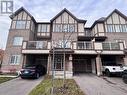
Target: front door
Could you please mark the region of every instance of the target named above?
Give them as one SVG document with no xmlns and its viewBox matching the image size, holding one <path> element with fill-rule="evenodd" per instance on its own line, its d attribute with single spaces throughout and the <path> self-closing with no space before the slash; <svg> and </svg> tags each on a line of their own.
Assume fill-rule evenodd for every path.
<svg viewBox="0 0 127 95">
<path fill-rule="evenodd" d="M 63 55 L 58 54 L 54 56 L 54 69 L 59 71 L 63 70 Z"/>
</svg>

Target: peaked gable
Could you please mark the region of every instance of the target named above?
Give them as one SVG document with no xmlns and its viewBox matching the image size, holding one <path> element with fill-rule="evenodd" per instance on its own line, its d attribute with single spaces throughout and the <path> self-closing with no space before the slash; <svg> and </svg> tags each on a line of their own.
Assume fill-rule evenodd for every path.
<svg viewBox="0 0 127 95">
<path fill-rule="evenodd" d="M 122 24 L 125 24 L 127 20 L 127 16 L 126 16 L 118 10 L 116 9 L 110 13 L 107 17 L 102 17 L 97 20 L 92 24 L 91 28 L 92 28 L 98 23 L 104 23 L 105 22 L 107 24 L 113 24 L 113 21 L 112 19 L 116 20 L 115 23 L 114 24 L 119 24 L 119 22 Z M 116 15 L 117 13 L 117 16 L 112 18 L 112 15 Z M 120 21 L 116 21 L 118 20 Z M 117 17 L 118 16 L 120 17 Z"/>
<path fill-rule="evenodd" d="M 55 16 L 55 17 L 50 20 L 52 22 L 59 17 L 64 13 L 66 13 L 70 16 L 75 20 L 78 22 L 86 23 L 86 20 L 82 20 L 77 18 L 70 12 L 65 8 L 60 12 Z"/>
<path fill-rule="evenodd" d="M 107 15 L 107 18 L 105 20 L 107 24 L 125 24 L 126 20 L 127 22 L 127 17 L 122 13 L 118 10 L 116 8 L 111 14 L 110 13 L 108 17 Z"/>
<path fill-rule="evenodd" d="M 108 19 L 111 15 L 112 17 L 113 13 L 116 13 L 122 17 L 126 20 L 127 20 L 127 16 L 126 16 L 117 9 L 114 10 L 114 11 L 109 14 L 110 15 L 106 17 L 108 18 L 105 19 Z"/>
<path fill-rule="evenodd" d="M 30 18 L 33 19 L 34 22 L 36 22 L 32 15 L 24 8 L 22 7 L 20 8 L 11 15 L 10 16 L 11 19 L 14 19 L 17 15 L 21 15 L 21 12 L 24 12 L 24 14 L 28 15 L 30 20 Z"/>
</svg>

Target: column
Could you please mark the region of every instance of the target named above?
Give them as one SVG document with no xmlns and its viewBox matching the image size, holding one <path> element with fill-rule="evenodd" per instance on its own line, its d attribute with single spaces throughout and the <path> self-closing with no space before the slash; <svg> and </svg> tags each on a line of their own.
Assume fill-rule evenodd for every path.
<svg viewBox="0 0 127 95">
<path fill-rule="evenodd" d="M 102 69 L 102 64 L 100 54 L 98 54 L 96 58 L 96 65 L 97 71 L 97 75 L 100 76 L 102 75 L 102 71 L 101 67 Z"/>
<path fill-rule="evenodd" d="M 73 67 L 72 63 L 73 65 L 72 60 L 72 55 L 69 56 L 68 69 L 67 78 L 72 78 L 73 74 Z"/>
<path fill-rule="evenodd" d="M 93 74 L 96 74 L 96 70 L 95 59 L 91 59 L 92 71 Z"/>
<path fill-rule="evenodd" d="M 124 60 L 124 64 L 127 65 L 127 55 L 125 55 Z"/>
<path fill-rule="evenodd" d="M 51 55 L 49 53 L 48 57 L 47 70 L 47 74 L 50 74 L 51 68 Z"/>
<path fill-rule="evenodd" d="M 24 53 L 23 58 L 22 68 L 25 67 L 26 63 L 26 55 Z"/>
</svg>

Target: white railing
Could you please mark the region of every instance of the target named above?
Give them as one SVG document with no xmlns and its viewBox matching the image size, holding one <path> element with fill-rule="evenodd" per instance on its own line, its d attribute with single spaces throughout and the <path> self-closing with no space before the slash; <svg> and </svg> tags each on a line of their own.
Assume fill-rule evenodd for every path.
<svg viewBox="0 0 127 95">
<path fill-rule="evenodd" d="M 104 42 L 106 43 L 102 43 L 103 50 L 120 50 L 120 46 L 119 43 L 113 42 L 115 43 L 109 42 Z"/>
<path fill-rule="evenodd" d="M 78 35 L 79 36 L 90 37 L 94 36 L 94 35 L 92 31 L 87 31 L 83 32 L 79 32 Z"/>
<path fill-rule="evenodd" d="M 48 42 L 46 41 L 24 41 L 23 44 L 23 49 L 48 49 Z"/>
<path fill-rule="evenodd" d="M 75 41 L 73 42 L 68 42 L 65 47 L 66 48 L 72 49 L 74 50 L 78 49 L 76 50 L 124 50 L 124 46 L 123 43 L 109 42 L 102 42 L 104 43 L 100 42 L 94 42 L 80 41 Z M 24 41 L 23 44 L 22 49 L 35 49 L 33 50 L 38 49 L 49 49 L 49 51 L 52 47 L 53 44 L 55 48 L 63 48 L 63 45 L 62 44 L 56 43 L 56 44 L 51 42 L 45 41 Z"/>
<path fill-rule="evenodd" d="M 79 41 L 77 42 L 73 42 L 73 49 L 83 50 L 87 50 L 94 49 L 93 47 L 93 43 L 91 42 Z"/>
</svg>

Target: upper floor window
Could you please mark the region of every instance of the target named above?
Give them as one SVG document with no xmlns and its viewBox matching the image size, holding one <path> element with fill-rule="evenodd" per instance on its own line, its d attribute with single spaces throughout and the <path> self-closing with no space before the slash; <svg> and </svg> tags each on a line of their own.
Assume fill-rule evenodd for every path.
<svg viewBox="0 0 127 95">
<path fill-rule="evenodd" d="M 125 24 L 113 24 L 115 25 L 111 24 L 108 24 L 107 27 L 107 32 L 127 32 L 127 25 Z"/>
<path fill-rule="evenodd" d="M 69 32 L 74 32 L 75 31 L 75 27 L 72 23 L 72 25 L 69 25 Z"/>
<path fill-rule="evenodd" d="M 12 24 L 11 29 L 30 29 L 30 21 L 26 21 L 16 20 L 18 21 L 14 20 L 16 21 L 12 21 Z"/>
<path fill-rule="evenodd" d="M 39 24 L 38 27 L 38 32 L 48 32 L 48 25 L 46 24 Z"/>
<path fill-rule="evenodd" d="M 54 24 L 53 28 L 53 32 L 75 32 L 75 24 Z"/>
<path fill-rule="evenodd" d="M 22 55 L 12 55 L 10 60 L 10 64 L 15 65 L 16 65 L 20 64 L 21 56 Z"/>
<path fill-rule="evenodd" d="M 22 45 L 23 37 L 14 37 L 13 44 L 15 46 L 21 46 Z"/>
<path fill-rule="evenodd" d="M 56 26 L 55 24 L 54 31 L 57 32 L 61 32 L 62 30 L 62 25 L 61 24 L 57 24 Z"/>
<path fill-rule="evenodd" d="M 17 21 L 16 24 L 16 29 L 25 29 L 26 21 Z"/>
</svg>

